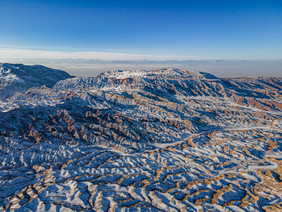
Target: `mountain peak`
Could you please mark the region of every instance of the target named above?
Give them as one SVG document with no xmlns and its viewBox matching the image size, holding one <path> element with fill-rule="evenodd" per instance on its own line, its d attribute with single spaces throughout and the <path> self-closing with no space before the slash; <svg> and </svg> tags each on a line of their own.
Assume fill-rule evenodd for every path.
<svg viewBox="0 0 282 212">
<path fill-rule="evenodd" d="M 212 75 L 207 73 L 190 70 L 171 68 L 161 68 L 163 69 L 151 70 L 114 70 L 100 74 L 99 76 L 102 77 L 114 78 L 119 79 L 144 77 L 142 78 L 160 77 L 173 78 L 178 77 L 183 78 L 204 79 L 216 79 L 216 77 Z"/>
<path fill-rule="evenodd" d="M 27 91 L 30 87 L 39 87 L 43 85 L 50 88 L 54 86 L 58 81 L 73 77 L 66 72 L 59 70 L 48 68 L 44 66 L 39 65 L 35 65 L 29 66 L 30 65 L 16 64 L 4 63 L 0 65 L 0 92 L 1 90 L 0 98 L 5 98 L 11 96 L 17 92 L 23 92 Z"/>
</svg>

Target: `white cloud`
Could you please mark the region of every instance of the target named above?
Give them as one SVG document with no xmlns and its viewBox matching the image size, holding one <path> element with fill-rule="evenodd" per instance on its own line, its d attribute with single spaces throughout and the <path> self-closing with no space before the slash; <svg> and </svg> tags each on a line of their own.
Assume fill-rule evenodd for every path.
<svg viewBox="0 0 282 212">
<path fill-rule="evenodd" d="M 0 48 L 0 60 L 4 60 L 19 59 L 88 59 L 111 60 L 141 60 L 145 59 L 154 60 L 160 60 L 183 59 L 197 59 L 192 57 L 166 56 L 143 55 L 135 54 L 120 53 L 106 52 L 83 51 L 78 52 L 62 51 L 46 51 L 38 50 L 16 49 L 10 49 Z"/>
</svg>

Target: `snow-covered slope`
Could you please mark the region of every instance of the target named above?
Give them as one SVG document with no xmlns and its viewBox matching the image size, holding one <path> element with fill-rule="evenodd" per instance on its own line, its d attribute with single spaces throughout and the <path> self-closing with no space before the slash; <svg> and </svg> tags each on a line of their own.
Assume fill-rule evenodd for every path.
<svg viewBox="0 0 282 212">
<path fill-rule="evenodd" d="M 37 211 L 155 211 L 245 211 L 280 210 L 282 199 L 281 127 L 282 119 L 281 78 L 249 78 L 221 79 L 207 73 L 176 69 L 161 69 L 148 71 L 112 71 L 88 78 L 71 78 L 57 82 L 53 87 L 32 87 L 24 93 L 18 93 L 0 102 L 0 210 Z"/>
<path fill-rule="evenodd" d="M 53 69 L 38 65 L 30 66 L 19 64 L 10 64 L 4 63 L 6 64 L 0 64 L 0 98 L 5 98 L 13 95 L 17 92 L 23 92 L 27 91 L 30 87 L 39 87 L 43 85 L 48 87 L 52 87 L 55 83 L 61 80 L 64 80 L 71 77 L 69 74 L 63 71 Z"/>
</svg>

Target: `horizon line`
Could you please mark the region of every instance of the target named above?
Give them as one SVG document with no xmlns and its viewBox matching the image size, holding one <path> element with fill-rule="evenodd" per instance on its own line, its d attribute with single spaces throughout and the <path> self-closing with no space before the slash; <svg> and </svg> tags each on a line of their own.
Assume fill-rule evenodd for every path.
<svg viewBox="0 0 282 212">
<path fill-rule="evenodd" d="M 153 61 L 157 62 L 158 61 L 162 62 L 167 61 L 213 61 L 217 60 L 224 61 L 224 60 L 229 61 L 277 61 L 282 60 L 282 58 L 235 58 L 209 57 L 187 56 L 180 56 L 174 55 L 170 56 L 166 55 L 158 55 L 142 54 L 126 53 L 116 52 L 94 51 L 75 51 L 43 50 L 27 49 L 5 48 L 0 48 L 0 56 L 1 60 L 63 60 L 81 60 L 114 61 Z"/>
</svg>

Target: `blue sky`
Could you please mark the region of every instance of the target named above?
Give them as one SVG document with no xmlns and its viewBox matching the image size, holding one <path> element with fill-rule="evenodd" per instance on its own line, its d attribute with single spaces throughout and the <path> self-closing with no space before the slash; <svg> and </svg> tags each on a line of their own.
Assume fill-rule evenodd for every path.
<svg viewBox="0 0 282 212">
<path fill-rule="evenodd" d="M 250 0 L 238 1 L 228 0 L 222 1 L 212 0 L 206 1 L 200 0 L 196 1 L 162 0 L 134 0 L 128 1 L 124 0 L 91 0 L 62 0 L 58 1 L 50 0 L 0 0 L 0 48 L 25 49 L 47 51 L 80 52 L 80 51 L 111 52 L 143 55 L 170 56 L 174 58 L 196 58 L 203 59 L 214 58 L 237 59 L 282 59 L 282 1 L 262 0 Z"/>
</svg>

